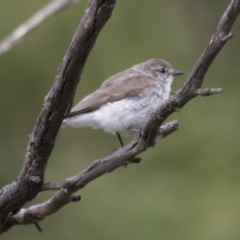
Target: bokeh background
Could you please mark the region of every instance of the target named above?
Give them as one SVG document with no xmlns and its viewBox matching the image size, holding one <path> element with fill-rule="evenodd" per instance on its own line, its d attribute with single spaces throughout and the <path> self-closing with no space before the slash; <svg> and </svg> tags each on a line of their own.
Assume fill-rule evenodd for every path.
<svg viewBox="0 0 240 240">
<path fill-rule="evenodd" d="M 240 67 L 240 20 L 238 19 L 233 28 L 235 37 L 229 41 L 212 65 L 205 78 L 204 87 L 224 87 L 224 94 L 204 98 L 198 97 L 190 102 L 178 113 L 173 114 L 168 120 L 177 119 L 181 122 L 181 129 L 167 138 L 154 148 L 141 155 L 144 160 L 141 164 L 119 169 L 96 180 L 81 191 L 82 201 L 68 206 L 41 222 L 43 233 L 39 234 L 34 226 L 24 226 L 14 227 L 0 239 L 50 240 L 59 239 L 89 239 L 93 240 L 110 239 L 120 240 L 124 239 L 209 240 L 240 240 L 240 145 L 239 109 Z M 185 75 L 177 78 L 173 85 L 173 91 L 181 87 L 194 64 L 209 41 L 218 21 L 230 1 L 226 0 L 165 0 L 131 1 L 117 1 L 113 15 L 101 33 L 89 57 L 75 99 L 75 103 L 99 86 L 104 79 L 117 72 L 125 69 L 136 63 L 155 57 L 167 59 L 177 69 L 185 71 Z M 52 84 L 59 66 L 88 3 L 83 0 L 79 4 L 72 6 L 47 21 L 29 35 L 17 46 L 0 58 L 0 150 L 1 154 L 0 177 L 0 185 L 4 186 L 16 178 L 22 166 L 29 135 L 33 128 L 44 99 Z M 86 167 L 94 160 L 106 156 L 119 144 L 116 138 L 100 130 L 64 128 L 60 131 L 46 171 L 46 181 L 59 181 L 78 172 Z M 48 2 L 32 0 L 0 0 L 0 39 L 2 39 L 16 27 Z M 47 192 L 39 195 L 31 204 L 39 203 L 51 197 L 54 192 Z M 127 142 L 132 139 L 126 137 L 123 141 Z"/>
</svg>

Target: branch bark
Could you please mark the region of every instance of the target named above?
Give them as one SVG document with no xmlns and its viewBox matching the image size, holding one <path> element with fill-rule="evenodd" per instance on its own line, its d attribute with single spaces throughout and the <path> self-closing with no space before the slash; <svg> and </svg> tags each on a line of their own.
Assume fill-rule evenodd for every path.
<svg viewBox="0 0 240 240">
<path fill-rule="evenodd" d="M 193 67 L 187 79 L 182 88 L 175 92 L 163 106 L 154 114 L 150 118 L 150 119 L 144 128 L 142 132 L 142 136 L 145 141 L 147 146 L 153 146 L 155 142 L 156 134 L 155 129 L 159 127 L 167 118 L 171 114 L 177 110 L 181 109 L 186 103 L 195 97 L 199 95 L 204 95 L 201 93 L 205 92 L 210 93 L 205 95 L 210 95 L 223 91 L 220 89 L 216 91 L 203 89 L 201 88 L 204 77 L 211 64 L 217 55 L 224 46 L 229 39 L 233 37 L 233 35 L 230 31 L 235 21 L 239 14 L 240 10 L 240 0 L 232 0 L 223 15 L 219 22 L 215 31 L 211 38 L 210 42 L 197 61 Z"/>
<path fill-rule="evenodd" d="M 28 144 L 27 151 L 22 170 L 17 180 L 3 188 L 0 192 L 0 233 L 9 229 L 10 225 L 6 224 L 10 215 L 18 212 L 26 202 L 32 200 L 41 190 L 42 185 L 44 181 L 44 175 L 48 160 L 54 145 L 55 140 L 65 112 L 73 97 L 87 58 L 102 28 L 110 17 L 115 4 L 115 0 L 91 0 L 87 10 L 74 36 L 70 46 L 59 69 L 58 74 L 50 91 L 45 98 L 42 110 L 32 133 Z"/>
<path fill-rule="evenodd" d="M 48 216 L 54 213 L 69 203 L 79 201 L 81 197 L 78 195 L 72 194 L 81 189 L 87 184 L 105 173 L 110 172 L 117 168 L 121 166 L 126 166 L 126 162 L 131 163 L 131 161 L 138 152 L 139 151 L 129 149 L 129 146 L 119 149 L 109 156 L 103 159 L 97 160 L 92 163 L 88 168 L 73 176 L 64 180 L 63 182 L 57 183 L 47 183 L 42 186 L 42 191 L 51 190 L 57 190 L 53 197 L 45 202 L 34 206 L 32 206 L 27 209 L 22 208 L 18 213 L 14 215 L 7 218 L 6 225 L 10 226 L 18 224 L 29 224 L 38 222 Z M 179 129 L 179 124 L 176 120 L 171 122 L 164 125 L 158 132 L 158 140 L 162 139 L 166 137 L 175 131 Z"/>
<path fill-rule="evenodd" d="M 79 200 L 79 196 L 73 195 L 73 193 L 82 188 L 95 179 L 104 174 L 110 172 L 119 167 L 131 162 L 138 154 L 155 145 L 157 139 L 161 139 L 171 133 L 178 129 L 178 122 L 173 122 L 161 127 L 163 123 L 170 114 L 180 109 L 189 101 L 197 96 L 207 96 L 223 92 L 220 88 L 202 89 L 202 83 L 205 75 L 212 62 L 227 41 L 232 37 L 231 28 L 240 12 L 240 0 L 232 0 L 222 17 L 208 45 L 194 66 L 190 74 L 182 88 L 175 92 L 163 106 L 159 108 L 157 112 L 151 116 L 139 135 L 129 144 L 103 159 L 97 160 L 86 169 L 74 176 L 67 179 L 60 183 L 43 184 L 45 166 L 52 150 L 56 136 L 64 114 L 73 97 L 77 83 L 88 54 L 101 28 L 110 16 L 112 9 L 114 5 L 114 1 L 93 0 L 90 5 L 75 35 L 71 45 L 64 59 L 51 91 L 50 91 L 45 100 L 43 108 L 33 132 L 28 146 L 27 153 L 23 168 L 18 180 L 2 189 L 0 193 L 0 219 L 2 224 L 0 229 L 0 233 L 7 230 L 12 226 L 16 224 L 24 224 L 37 223 L 45 217 L 55 212 L 67 204 L 72 201 Z M 23 205 L 27 201 L 35 197 L 38 192 L 44 190 L 57 190 L 54 196 L 46 202 L 18 211 Z"/>
</svg>

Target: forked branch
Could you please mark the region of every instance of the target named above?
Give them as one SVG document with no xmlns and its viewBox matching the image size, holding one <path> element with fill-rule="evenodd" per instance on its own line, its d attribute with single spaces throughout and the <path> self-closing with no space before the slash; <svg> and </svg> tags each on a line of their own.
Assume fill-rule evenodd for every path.
<svg viewBox="0 0 240 240">
<path fill-rule="evenodd" d="M 146 125 L 142 130 L 140 135 L 134 139 L 131 143 L 118 150 L 106 158 L 94 161 L 89 167 L 76 175 L 69 178 L 60 183 L 52 183 L 44 184 L 44 177 L 45 167 L 52 150 L 58 130 L 64 115 L 72 99 L 88 54 L 94 43 L 98 34 L 105 23 L 110 16 L 115 2 L 114 0 L 92 0 L 81 23 L 76 32 L 70 47 L 63 61 L 53 86 L 51 90 L 45 99 L 44 105 L 30 139 L 24 164 L 22 171 L 17 180 L 13 183 L 3 188 L 0 192 L 0 234 L 16 224 L 24 224 L 37 223 L 38 228 L 40 229 L 38 222 L 48 215 L 52 214 L 70 202 L 79 200 L 79 196 L 73 195 L 73 193 L 84 187 L 90 182 L 102 175 L 112 171 L 119 167 L 131 162 L 137 155 L 155 144 L 157 140 L 161 139 L 178 129 L 178 122 L 172 122 L 162 126 L 163 123 L 171 113 L 180 109 L 189 101 L 197 96 L 208 96 L 214 94 L 221 93 L 222 89 L 218 88 L 208 89 L 202 89 L 202 83 L 205 75 L 212 62 L 225 44 L 232 36 L 231 30 L 232 26 L 240 12 L 240 0 L 232 0 L 222 17 L 208 45 L 194 66 L 183 87 L 173 94 L 165 104 L 161 107 L 149 119 Z M 26 209 L 21 208 L 25 203 L 35 197 L 39 192 L 46 190 L 56 190 L 55 194 L 52 198 L 45 202 Z"/>
<path fill-rule="evenodd" d="M 212 36 L 210 42 L 197 61 L 194 65 L 187 79 L 182 88 L 175 92 L 169 99 L 156 113 L 151 116 L 142 133 L 142 136 L 146 142 L 147 146 L 153 146 L 156 137 L 156 133 L 155 129 L 159 127 L 167 118 L 171 114 L 177 109 L 181 109 L 186 103 L 195 97 L 199 95 L 204 96 L 210 95 L 222 92 L 222 89 L 211 89 L 205 90 L 201 89 L 202 84 L 205 75 L 211 64 L 217 55 L 221 50 L 229 39 L 233 37 L 233 35 L 230 31 L 240 11 L 240 0 L 232 0 L 224 13 L 217 26 L 216 30 Z"/>
</svg>

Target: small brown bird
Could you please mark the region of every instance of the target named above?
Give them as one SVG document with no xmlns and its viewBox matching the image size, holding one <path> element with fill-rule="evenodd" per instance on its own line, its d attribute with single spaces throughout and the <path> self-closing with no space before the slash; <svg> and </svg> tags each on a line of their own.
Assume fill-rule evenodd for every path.
<svg viewBox="0 0 240 240">
<path fill-rule="evenodd" d="M 163 60 L 154 58 L 134 66 L 107 79 L 96 91 L 82 99 L 76 106 L 72 108 L 70 112 L 64 119 L 62 126 L 68 125 L 74 127 L 91 127 L 95 129 L 101 128 L 110 133 L 114 133 L 117 135 L 122 146 L 123 144 L 120 134 L 126 135 L 137 134 L 144 125 L 152 113 L 168 99 L 171 90 L 171 86 L 174 76 L 183 74 L 183 72 L 174 70 L 169 63 Z"/>
</svg>

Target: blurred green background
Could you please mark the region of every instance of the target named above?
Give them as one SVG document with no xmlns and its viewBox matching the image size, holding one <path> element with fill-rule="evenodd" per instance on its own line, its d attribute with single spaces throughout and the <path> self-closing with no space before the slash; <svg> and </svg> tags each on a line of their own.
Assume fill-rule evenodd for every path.
<svg viewBox="0 0 240 240">
<path fill-rule="evenodd" d="M 119 169 L 96 180 L 81 191 L 82 202 L 69 205 L 40 223 L 44 233 L 39 234 L 34 226 L 14 227 L 0 239 L 50 240 L 57 239 L 89 239 L 93 240 L 112 239 L 118 240 L 127 239 L 147 240 L 151 239 L 184 240 L 240 240 L 240 166 L 239 125 L 240 113 L 239 104 L 240 72 L 239 68 L 240 58 L 240 20 L 238 19 L 233 29 L 235 37 L 229 41 L 212 65 L 205 78 L 204 87 L 223 87 L 225 93 L 207 98 L 197 98 L 186 105 L 179 113 L 175 113 L 169 119 L 178 119 L 181 124 L 180 130 L 167 138 L 154 148 L 141 155 L 144 160 L 141 164 Z M 88 60 L 75 99 L 75 103 L 99 86 L 104 79 L 117 72 L 153 57 L 163 58 L 172 63 L 175 68 L 184 71 L 185 75 L 177 78 L 173 85 L 173 91 L 181 87 L 194 64 L 209 41 L 218 21 L 230 0 L 167 0 L 131 1 L 117 1 L 113 15 L 101 33 Z M 16 178 L 22 166 L 29 135 L 33 128 L 44 99 L 52 84 L 59 66 L 88 3 L 86 0 L 82 0 L 80 4 L 75 5 L 50 19 L 29 35 L 15 48 L 0 58 L 0 107 L 1 111 L 0 138 L 1 165 L 0 170 L 0 185 L 4 186 Z M 86 167 L 94 160 L 106 156 L 119 145 L 117 138 L 99 130 L 65 128 L 60 131 L 46 171 L 46 181 L 59 181 L 78 172 Z M 32 0 L 0 0 L 0 39 L 2 39 L 16 27 L 48 2 Z M 40 194 L 31 204 L 42 202 L 52 196 L 53 192 Z M 125 143 L 132 138 L 124 138 Z"/>
</svg>

